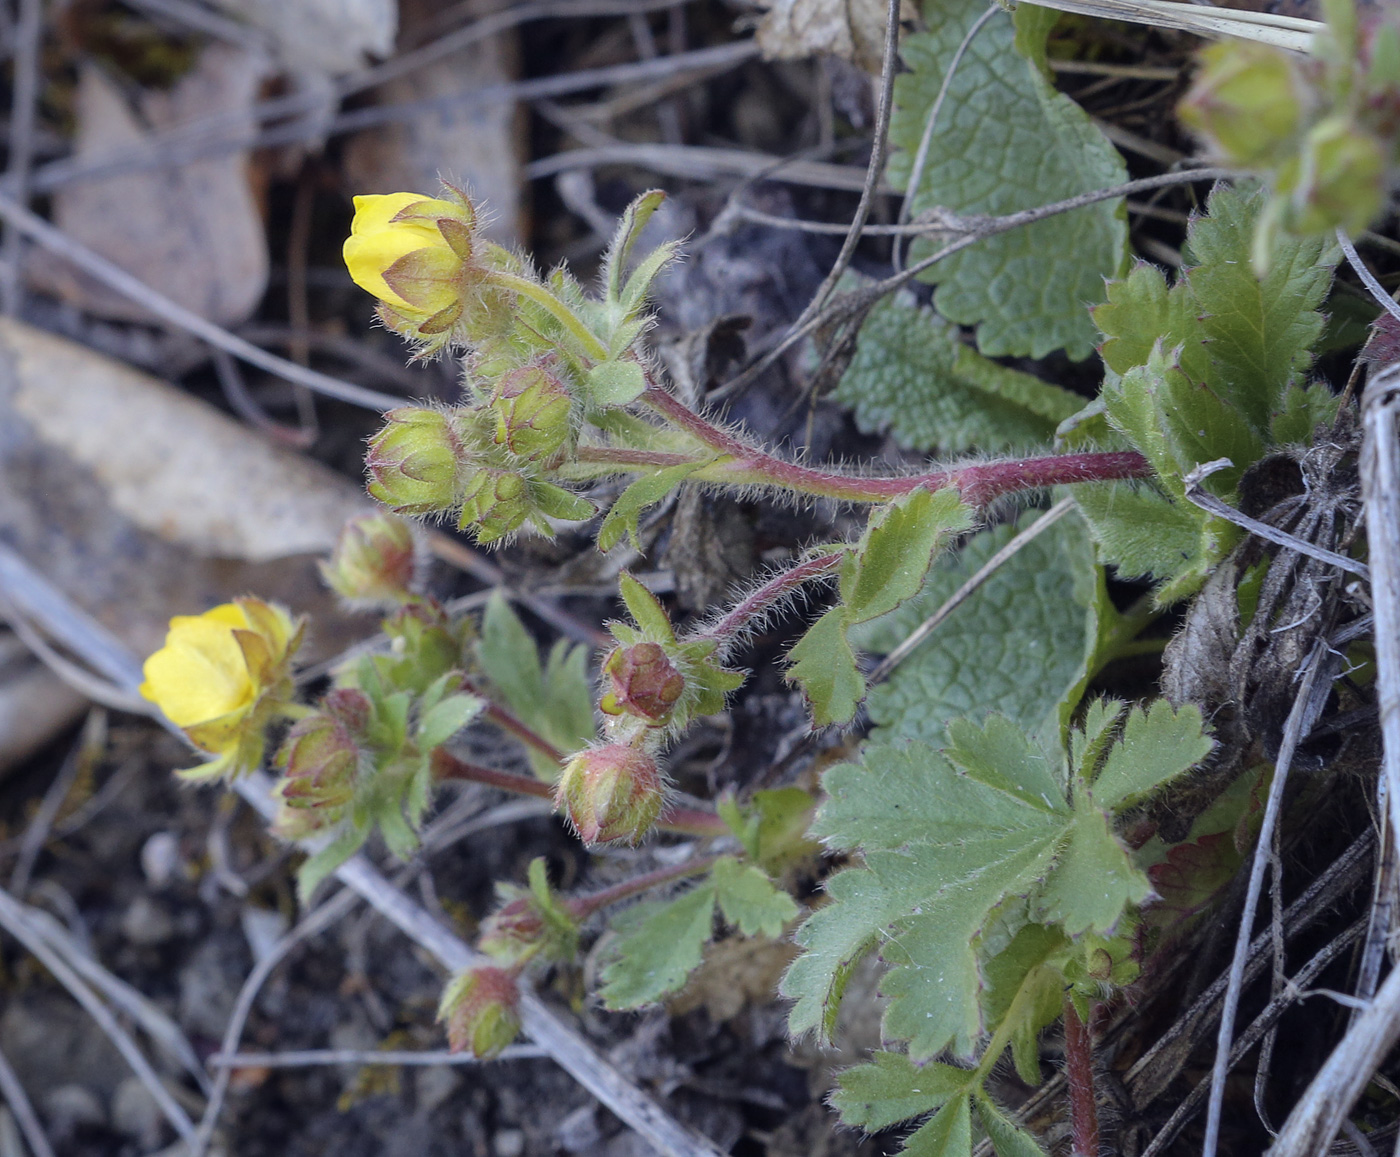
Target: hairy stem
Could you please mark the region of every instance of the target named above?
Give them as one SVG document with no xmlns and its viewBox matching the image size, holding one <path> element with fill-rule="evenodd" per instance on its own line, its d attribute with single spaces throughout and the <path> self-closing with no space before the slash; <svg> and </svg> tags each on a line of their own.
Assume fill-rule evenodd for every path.
<svg viewBox="0 0 1400 1157">
<path fill-rule="evenodd" d="M 569 333 L 579 341 L 587 356 L 596 361 L 608 361 L 610 356 L 608 349 L 572 310 L 544 287 L 527 278 L 501 271 L 491 271 L 488 281 L 502 288 L 512 291 L 539 304 L 561 323 Z"/>
<path fill-rule="evenodd" d="M 483 766 L 460 759 L 440 747 L 431 756 L 435 778 L 473 782 L 515 793 L 553 801 L 556 792 L 552 786 L 534 778 Z M 658 827 L 670 831 L 705 837 L 729 834 L 729 828 L 715 813 L 699 809 L 670 805 L 664 809 L 657 823 Z"/>
<path fill-rule="evenodd" d="M 922 487 L 932 490 L 953 486 L 968 504 L 981 507 L 1008 493 L 1062 484 L 1147 477 L 1152 473 L 1146 459 L 1134 451 L 1082 453 L 984 463 L 902 477 L 866 478 L 786 462 L 748 444 L 702 417 L 665 389 L 652 384 L 639 399 L 681 429 L 723 456 L 718 461 L 697 471 L 693 478 L 744 484 L 771 485 L 816 496 L 861 503 L 885 503 Z"/>
<path fill-rule="evenodd" d="M 518 739 L 527 746 L 554 762 L 562 764 L 567 758 L 567 754 L 552 744 L 509 711 L 491 700 L 479 686 L 468 680 L 465 684 L 465 689 L 481 698 L 485 702 L 484 715 L 487 720 Z"/>
<path fill-rule="evenodd" d="M 750 593 L 703 634 L 717 640 L 723 648 L 728 645 L 757 618 L 789 596 L 805 583 L 826 576 L 837 567 L 845 553 L 843 549 L 806 560 L 779 574 Z"/>
<path fill-rule="evenodd" d="M 605 907 L 649 890 L 656 887 L 705 872 L 720 858 L 716 854 L 692 858 L 676 865 L 656 869 L 587 896 L 579 897 L 566 901 L 566 907 L 576 919 L 583 920 Z"/>
<path fill-rule="evenodd" d="M 1090 1028 L 1080 1018 L 1072 999 L 1067 994 L 1064 1004 L 1066 1075 L 1069 1090 L 1073 1157 L 1099 1157 L 1099 1139 L 1093 1068 L 1093 1046 Z"/>
</svg>

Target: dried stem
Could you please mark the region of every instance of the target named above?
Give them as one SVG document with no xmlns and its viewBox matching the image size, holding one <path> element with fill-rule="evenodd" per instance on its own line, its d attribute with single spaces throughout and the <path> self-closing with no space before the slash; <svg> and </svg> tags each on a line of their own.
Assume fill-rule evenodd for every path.
<svg viewBox="0 0 1400 1157">
<path fill-rule="evenodd" d="M 535 778 L 483 766 L 463 760 L 439 748 L 433 755 L 433 769 L 437 779 L 451 779 L 478 783 L 514 793 L 553 801 L 555 793 L 552 786 Z M 716 814 L 696 808 L 680 807 L 672 805 L 663 810 L 657 824 L 661 829 L 699 836 L 714 836 L 728 834 L 729 828 Z"/>
<path fill-rule="evenodd" d="M 1072 1152 L 1075 1157 L 1099 1157 L 1099 1137 L 1093 1068 L 1093 1046 L 1091 1030 L 1080 1018 L 1072 999 L 1067 995 L 1064 1004 L 1066 1074 L 1069 1091 L 1072 1138 Z"/>
</svg>

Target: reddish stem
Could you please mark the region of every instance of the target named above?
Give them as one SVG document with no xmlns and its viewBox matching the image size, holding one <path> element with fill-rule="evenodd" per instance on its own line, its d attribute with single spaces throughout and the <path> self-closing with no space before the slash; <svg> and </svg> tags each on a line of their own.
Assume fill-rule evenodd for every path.
<svg viewBox="0 0 1400 1157">
<path fill-rule="evenodd" d="M 481 688 L 469 680 L 465 684 L 467 690 L 478 696 L 487 703 L 483 713 L 488 720 L 551 760 L 561 764 L 567 759 L 567 755 L 536 732 L 512 713 L 491 700 Z"/>
<path fill-rule="evenodd" d="M 707 469 L 722 471 L 739 482 L 764 483 L 819 496 L 854 502 L 888 502 L 921 487 L 933 490 L 954 486 L 966 503 L 981 507 L 1008 493 L 1062 484 L 1149 477 L 1152 470 L 1143 456 L 1133 451 L 1086 453 L 992 462 L 904 477 L 866 478 L 812 468 L 778 459 L 738 439 L 691 410 L 667 390 L 653 384 L 641 396 L 641 400 L 683 430 L 729 459 Z"/>
<path fill-rule="evenodd" d="M 704 634 L 717 640 L 723 645 L 732 641 L 734 637 L 747 628 L 760 616 L 806 582 L 823 577 L 838 566 L 846 552 L 841 550 L 804 561 L 781 573 L 750 593 Z"/>
<path fill-rule="evenodd" d="M 574 917 L 581 921 L 603 908 L 659 886 L 707 871 L 720 857 L 711 855 L 693 858 L 676 865 L 656 869 L 587 896 L 580 897 L 566 901 L 566 906 Z"/>
<path fill-rule="evenodd" d="M 1072 999 L 1066 994 L 1064 1006 L 1066 1077 L 1069 1090 L 1073 1157 L 1099 1157 L 1099 1137 L 1093 1068 L 1093 1044 L 1091 1030 L 1080 1018 Z"/>
<path fill-rule="evenodd" d="M 552 786 L 536 778 L 491 768 L 465 761 L 440 748 L 433 753 L 432 764 L 437 779 L 452 779 L 478 783 L 515 793 L 553 801 L 556 794 Z M 699 836 L 715 836 L 729 833 L 729 827 L 713 812 L 672 805 L 664 809 L 658 821 L 658 826 L 667 830 Z"/>
</svg>

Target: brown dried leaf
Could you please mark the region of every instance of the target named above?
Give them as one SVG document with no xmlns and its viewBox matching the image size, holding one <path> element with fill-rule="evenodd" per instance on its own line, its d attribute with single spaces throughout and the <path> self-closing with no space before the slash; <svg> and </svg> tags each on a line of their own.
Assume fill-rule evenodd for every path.
<svg viewBox="0 0 1400 1157">
<path fill-rule="evenodd" d="M 245 320 L 260 302 L 268 280 L 268 258 L 263 221 L 248 178 L 246 151 L 234 149 L 213 157 L 67 184 L 54 197 L 54 220 L 65 232 L 161 292 L 216 323 L 232 324 Z M 248 112 L 268 67 L 263 55 L 225 45 L 208 47 L 195 66 L 170 92 L 144 92 L 134 108 L 119 87 L 96 64 L 84 63 L 79 70 L 75 154 L 80 161 L 119 161 L 146 147 L 151 134 L 216 112 L 235 122 L 231 131 L 252 137 L 255 126 Z M 26 269 L 31 280 L 85 310 L 108 317 L 151 321 L 144 310 L 63 262 L 36 253 Z"/>
<path fill-rule="evenodd" d="M 766 59 L 800 59 L 816 55 L 834 55 L 850 60 L 869 73 L 878 74 L 882 64 L 887 8 L 886 0 L 774 0 L 757 28 L 757 41 Z M 903 0 L 900 19 L 907 22 L 917 17 L 913 5 Z"/>
</svg>

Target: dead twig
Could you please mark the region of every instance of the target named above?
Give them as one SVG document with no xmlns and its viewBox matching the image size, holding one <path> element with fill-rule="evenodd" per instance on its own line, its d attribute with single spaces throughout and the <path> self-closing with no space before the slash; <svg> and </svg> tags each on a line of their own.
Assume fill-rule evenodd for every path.
<svg viewBox="0 0 1400 1157">
<path fill-rule="evenodd" d="M 1251 517 L 1230 506 L 1204 489 L 1202 485 L 1203 480 L 1213 474 L 1233 466 L 1233 462 L 1226 457 L 1197 466 L 1184 477 L 1185 495 L 1188 501 L 1205 511 L 1232 523 L 1265 540 L 1349 572 L 1369 581 L 1371 572 L 1367 565 L 1349 557 L 1318 546 L 1300 537 L 1290 534 Z"/>
<path fill-rule="evenodd" d="M 54 821 L 82 771 L 89 768 L 100 758 L 106 742 L 107 714 L 98 707 L 89 712 L 78 742 L 73 745 L 45 794 L 38 810 L 26 828 L 9 882 L 10 891 L 22 901 L 27 892 L 32 870 L 49 837 Z"/>
<path fill-rule="evenodd" d="M 454 1053 L 443 1050 L 426 1051 L 325 1049 L 317 1050 L 289 1051 L 280 1053 L 215 1054 L 206 1062 L 212 1067 L 223 1069 L 313 1067 L 333 1065 L 396 1066 L 474 1065 L 484 1063 L 470 1053 Z M 550 1053 L 538 1046 L 513 1044 L 495 1057 L 491 1061 L 548 1058 Z"/>
<path fill-rule="evenodd" d="M 0 1095 L 8 1105 L 20 1130 L 33 1153 L 33 1157 L 56 1157 L 53 1150 L 23 1087 L 4 1053 L 0 1051 Z"/>
<path fill-rule="evenodd" d="M 43 26 L 43 0 L 20 0 L 15 42 L 15 58 L 9 131 L 9 158 L 5 180 L 17 201 L 24 204 L 28 200 L 33 159 L 40 73 L 39 60 Z M 0 311 L 9 316 L 18 315 L 23 299 L 23 241 L 20 233 L 12 227 L 5 229 L 3 245 L 3 266 L 0 270 Z"/>
</svg>

